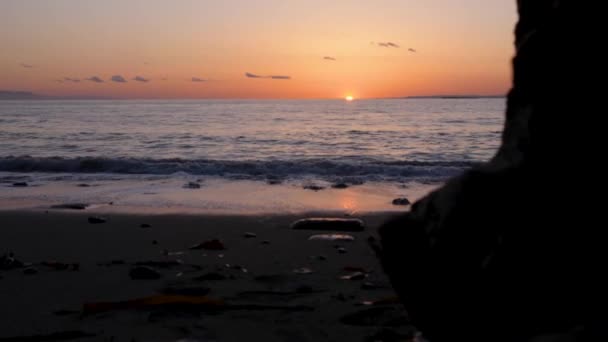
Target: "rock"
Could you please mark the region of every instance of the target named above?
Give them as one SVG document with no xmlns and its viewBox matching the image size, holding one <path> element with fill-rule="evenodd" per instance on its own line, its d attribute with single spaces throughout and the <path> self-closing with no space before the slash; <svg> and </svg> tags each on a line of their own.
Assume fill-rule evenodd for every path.
<svg viewBox="0 0 608 342">
<path fill-rule="evenodd" d="M 318 235 L 313 235 L 308 238 L 308 240 L 329 241 L 343 241 L 347 242 L 354 241 L 355 239 L 352 235 L 342 234 L 316 234 Z"/>
<path fill-rule="evenodd" d="M 250 232 L 246 232 L 245 234 L 244 232 L 244 237 L 247 238 L 255 238 L 258 236 L 254 233 Z"/>
<path fill-rule="evenodd" d="M 293 272 L 293 273 L 300 274 L 310 274 L 314 272 L 309 268 L 305 267 L 301 267 L 303 268 L 294 269 Z"/>
<path fill-rule="evenodd" d="M 316 191 L 324 190 L 325 188 L 325 187 L 318 185 L 314 184 L 310 184 L 309 185 L 305 185 L 304 184 L 303 189 L 309 190 Z"/>
<path fill-rule="evenodd" d="M 212 290 L 208 287 L 194 286 L 181 287 L 177 286 L 170 286 L 162 289 L 160 292 L 164 294 L 172 295 L 195 296 L 204 296 L 208 294 Z"/>
<path fill-rule="evenodd" d="M 343 254 L 347 253 L 347 249 L 343 247 L 338 247 L 340 248 L 337 248 L 338 253 Z"/>
<path fill-rule="evenodd" d="M 151 225 L 146 223 L 144 223 L 140 225 L 140 228 L 151 228 Z"/>
<path fill-rule="evenodd" d="M 129 275 L 131 279 L 138 280 L 149 280 L 160 279 L 162 276 L 159 272 L 152 268 L 147 266 L 139 266 L 132 268 L 129 273 Z"/>
<path fill-rule="evenodd" d="M 36 268 L 32 267 L 28 267 L 23 270 L 23 274 L 28 275 L 33 275 L 38 274 L 38 270 Z"/>
<path fill-rule="evenodd" d="M 28 185 L 28 183 L 26 182 L 16 182 L 11 185 L 14 187 L 27 187 Z"/>
<path fill-rule="evenodd" d="M 337 189 L 345 189 L 349 187 L 346 183 L 339 182 L 341 183 L 336 183 L 331 185 L 332 188 Z"/>
<path fill-rule="evenodd" d="M 194 182 L 189 182 L 185 184 L 184 184 L 183 188 L 188 189 L 200 189 L 201 187 L 202 186 L 198 183 Z"/>
<path fill-rule="evenodd" d="M 366 278 L 368 276 L 364 273 L 360 272 L 355 272 L 347 275 L 341 276 L 340 275 L 339 279 L 344 280 L 362 280 Z"/>
<path fill-rule="evenodd" d="M 215 281 L 226 280 L 227 278 L 226 276 L 220 273 L 216 272 L 211 272 L 200 276 L 192 278 L 193 280 L 198 281 Z"/>
<path fill-rule="evenodd" d="M 598 222 L 604 222 L 604 202 L 587 193 L 590 186 L 601 195 L 605 186 L 594 187 L 595 180 L 603 178 L 603 168 L 581 167 L 580 163 L 563 162 L 566 156 L 578 156 L 576 160 L 592 160 L 605 153 L 600 142 L 605 134 L 602 112 L 602 96 L 593 95 L 600 89 L 587 79 L 603 66 L 603 58 L 597 58 L 595 49 L 603 40 L 601 31 L 592 26 L 595 8 L 579 1 L 569 0 L 552 1 L 518 0 L 519 20 L 515 29 L 515 56 L 512 60 L 512 87 L 507 97 L 501 146 L 489 162 L 471 168 L 413 204 L 410 212 L 387 222 L 380 228 L 381 244 L 377 252 L 396 292 L 416 325 L 430 341 L 439 342 L 465 339 L 469 341 L 539 341 L 537 333 L 554 334 L 580 329 L 584 331 L 580 341 L 608 341 L 604 306 L 608 280 L 601 274 L 608 259 L 603 229 L 598 229 Z M 563 179 L 580 180 L 584 185 L 555 186 Z M 466 337 L 461 336 L 462 328 L 471 324 L 476 328 L 467 330 Z M 583 49 L 563 49 L 569 43 L 575 43 Z"/>
<path fill-rule="evenodd" d="M 89 217 L 88 220 L 89 223 L 92 224 L 102 224 L 107 222 L 108 221 L 104 218 L 100 217 Z"/>
<path fill-rule="evenodd" d="M 51 206 L 52 209 L 65 209 L 80 210 L 84 210 L 89 206 L 88 204 L 80 203 L 65 203 L 67 204 L 63 204 L 55 205 Z"/>
<path fill-rule="evenodd" d="M 407 198 L 403 197 L 399 198 L 397 198 L 392 201 L 392 204 L 395 205 L 399 205 L 404 206 L 409 205 L 411 204 L 409 200 Z"/>
<path fill-rule="evenodd" d="M 314 230 L 337 231 L 343 231 L 356 232 L 365 230 L 365 225 L 363 221 L 359 219 L 347 218 L 307 218 L 298 220 L 291 224 L 291 228 L 297 230 Z"/>
<path fill-rule="evenodd" d="M 224 250 L 226 249 L 224 245 L 221 241 L 217 239 L 212 239 L 214 240 L 203 241 L 205 242 L 200 243 L 189 248 L 191 250 L 197 250 L 201 249 L 208 250 Z"/>
</svg>

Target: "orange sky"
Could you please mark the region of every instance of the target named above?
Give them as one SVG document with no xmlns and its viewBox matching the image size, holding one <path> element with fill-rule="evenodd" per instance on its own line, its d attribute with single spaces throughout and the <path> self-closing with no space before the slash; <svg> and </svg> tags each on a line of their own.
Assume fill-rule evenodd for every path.
<svg viewBox="0 0 608 342">
<path fill-rule="evenodd" d="M 84 95 L 129 98 L 336 98 L 351 94 L 358 98 L 445 94 L 503 94 L 510 84 L 510 59 L 513 53 L 512 32 L 516 18 L 515 1 L 499 0 L 374 0 L 305 0 L 225 0 L 219 1 L 191 0 L 3 0 L 0 4 L 0 44 L 0 90 L 27 90 L 49 95 Z M 290 80 L 244 77 L 247 72 L 259 75 L 287 75 Z M 109 80 L 114 75 L 121 75 L 128 82 L 120 83 Z M 104 83 L 83 80 L 97 75 Z M 397 44 L 400 48 L 378 46 L 389 42 Z M 139 75 L 150 82 L 139 82 L 132 79 Z M 81 79 L 79 83 L 63 80 L 67 77 Z M 193 76 L 207 81 L 192 82 Z M 330 55 L 335 61 L 322 58 Z"/>
</svg>

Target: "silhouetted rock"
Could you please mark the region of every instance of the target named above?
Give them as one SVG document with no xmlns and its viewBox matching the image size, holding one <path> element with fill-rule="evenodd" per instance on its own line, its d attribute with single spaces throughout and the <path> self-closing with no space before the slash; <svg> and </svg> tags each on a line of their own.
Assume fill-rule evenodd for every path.
<svg viewBox="0 0 608 342">
<path fill-rule="evenodd" d="M 392 204 L 395 205 L 409 205 L 411 204 L 409 200 L 407 198 L 403 197 L 399 198 L 397 198 L 392 201 Z"/>
<path fill-rule="evenodd" d="M 129 275 L 132 279 L 139 280 L 149 280 L 160 279 L 162 276 L 159 272 L 152 268 L 147 266 L 139 266 L 132 268 L 129 273 Z"/>
<path fill-rule="evenodd" d="M 365 229 L 365 225 L 363 221 L 359 219 L 333 218 L 307 218 L 298 220 L 291 224 L 291 228 L 297 230 L 314 230 L 337 231 L 346 231 L 353 232 L 362 231 Z"/>
<path fill-rule="evenodd" d="M 100 217 L 89 217 L 88 220 L 89 223 L 92 224 L 101 224 L 106 222 L 108 221 L 104 218 Z"/>
<path fill-rule="evenodd" d="M 501 147 L 492 160 L 459 176 L 414 204 L 409 213 L 388 222 L 380 229 L 381 245 L 379 252 L 385 270 L 415 325 L 433 342 L 461 340 L 460 333 L 465 326 L 474 327 L 466 332 L 466 341 L 531 341 L 534 336 L 582 329 L 588 341 L 608 340 L 606 327 L 608 320 L 600 312 L 605 311 L 606 283 L 597 272 L 605 268 L 606 250 L 596 222 L 603 222 L 603 202 L 592 199 L 586 192 L 598 186 L 594 181 L 581 181 L 605 177 L 565 156 L 576 156 L 575 160 L 592 160 L 600 154 L 594 128 L 602 125 L 597 115 L 601 110 L 590 94 L 598 89 L 585 78 L 601 68 L 594 60 L 595 50 L 603 43 L 595 29 L 588 30 L 579 20 L 590 13 L 588 7 L 572 0 L 518 0 L 519 20 L 515 32 L 516 56 L 513 60 L 513 86 L 509 93 Z M 561 185 L 560 180 L 569 180 L 577 184 Z M 571 198 L 577 200 L 562 202 L 558 198 Z M 584 48 L 564 48 L 573 44 Z M 576 134 L 581 133 L 576 139 L 565 139 Z"/>
</svg>

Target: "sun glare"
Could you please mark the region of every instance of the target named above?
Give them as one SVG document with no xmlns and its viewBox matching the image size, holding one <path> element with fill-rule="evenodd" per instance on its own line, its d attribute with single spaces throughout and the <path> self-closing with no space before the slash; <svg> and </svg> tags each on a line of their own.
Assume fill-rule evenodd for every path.
<svg viewBox="0 0 608 342">
<path fill-rule="evenodd" d="M 350 102 L 351 101 L 355 100 L 354 99 L 354 97 L 350 95 L 349 95 L 345 97 L 345 100 Z"/>
</svg>

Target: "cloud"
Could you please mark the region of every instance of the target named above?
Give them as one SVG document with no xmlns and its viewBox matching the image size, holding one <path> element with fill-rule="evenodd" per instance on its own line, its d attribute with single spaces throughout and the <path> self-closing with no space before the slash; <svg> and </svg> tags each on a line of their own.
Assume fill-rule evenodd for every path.
<svg viewBox="0 0 608 342">
<path fill-rule="evenodd" d="M 392 42 L 378 42 L 377 45 L 381 47 L 392 48 L 398 48 L 401 47 L 397 44 Z"/>
<path fill-rule="evenodd" d="M 254 74 L 248 72 L 244 74 L 246 75 L 245 76 L 249 78 L 263 78 L 272 79 L 287 80 L 291 79 L 291 76 L 277 75 L 273 75 L 265 76 Z"/>
<path fill-rule="evenodd" d="M 115 75 L 111 77 L 111 81 L 119 83 L 126 83 L 127 81 L 123 76 L 119 75 Z"/>
<path fill-rule="evenodd" d="M 34 68 L 34 66 L 29 64 L 23 63 L 21 63 L 20 66 L 24 68 L 29 68 L 27 69 L 31 68 Z"/>
<path fill-rule="evenodd" d="M 77 78 L 74 78 L 64 77 L 64 81 L 68 82 L 79 83 L 81 80 Z"/>
<path fill-rule="evenodd" d="M 205 82 L 208 80 L 200 78 L 196 77 L 192 77 L 191 81 L 194 82 Z"/>
<path fill-rule="evenodd" d="M 322 58 L 325 60 L 334 61 L 336 61 L 336 58 L 328 56 L 326 56 Z"/>
<path fill-rule="evenodd" d="M 100 78 L 101 77 L 96 76 L 92 76 L 92 77 L 85 79 L 88 81 L 94 82 L 97 83 L 102 83 L 105 81 Z"/>
<path fill-rule="evenodd" d="M 408 51 L 414 53 L 418 52 L 416 50 L 412 48 L 408 48 Z"/>
<path fill-rule="evenodd" d="M 136 76 L 136 77 L 132 79 L 139 82 L 149 82 L 150 80 L 145 78 L 141 76 Z"/>
</svg>

